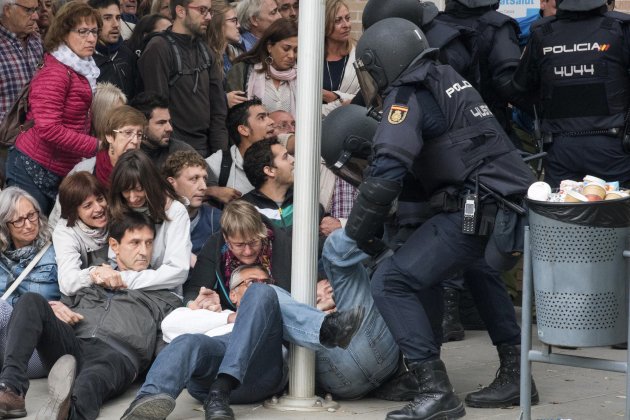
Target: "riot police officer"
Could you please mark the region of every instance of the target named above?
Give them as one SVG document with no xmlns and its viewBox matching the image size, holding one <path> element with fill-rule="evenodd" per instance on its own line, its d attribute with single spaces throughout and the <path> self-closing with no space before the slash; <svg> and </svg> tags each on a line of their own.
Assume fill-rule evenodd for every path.
<svg viewBox="0 0 630 420">
<path fill-rule="evenodd" d="M 514 19 L 495 10 L 499 7 L 499 0 L 446 0 L 445 11 L 435 19 L 467 27 L 477 32 L 476 45 L 481 84 L 479 91 L 484 100 L 500 123 L 506 132 L 510 133 L 510 114 L 504 92 L 501 90 L 511 78 L 519 63 L 521 53 L 518 42 L 519 27 Z"/>
<path fill-rule="evenodd" d="M 378 235 L 392 204 L 402 191 L 404 178 L 411 174 L 419 184 L 418 193 L 435 206 L 437 213 L 419 227 L 395 253 L 378 264 L 372 280 L 372 290 L 376 304 L 418 380 L 420 396 L 403 409 L 390 412 L 386 418 L 392 420 L 433 418 L 440 416 L 461 417 L 465 413 L 463 405 L 453 392 L 444 364 L 439 358 L 439 343 L 435 338 L 424 307 L 418 297 L 456 272 L 463 270 L 483 316 L 489 323 L 489 334 L 503 356 L 496 386 L 511 385 L 507 398 L 511 401 L 518 392 L 520 332 L 510 299 L 495 270 L 505 268 L 505 261 L 513 262 L 512 250 L 499 245 L 490 226 L 495 218 L 516 216 L 512 210 L 523 211 L 513 201 L 519 199 L 534 179 L 486 104 L 471 84 L 447 65 L 439 65 L 436 59 L 438 50 L 429 48 L 425 35 L 415 24 L 399 18 L 389 18 L 374 24 L 364 33 L 356 48 L 357 72 L 364 94 L 383 97 L 383 119 L 374 136 L 374 156 L 346 226 L 346 232 L 363 250 L 374 255 L 383 250 Z M 350 161 L 348 153 L 342 153 L 335 166 L 340 168 Z M 538 396 L 533 387 L 532 398 L 536 403 Z"/>
<path fill-rule="evenodd" d="M 438 48 L 440 61 L 451 66 L 476 88 L 479 88 L 480 76 L 474 30 L 460 25 L 434 19 L 440 14 L 434 3 L 429 1 L 409 0 L 369 0 L 365 7 L 362 16 L 362 23 L 365 31 L 375 23 L 385 18 L 394 17 L 406 19 L 420 27 L 426 36 L 429 43 L 433 48 Z"/>
<path fill-rule="evenodd" d="M 557 0 L 557 16 L 546 17 L 532 25 L 532 35 L 513 79 L 514 89 L 523 94 L 534 93 L 534 100 L 541 111 L 541 131 L 548 148 L 545 169 L 545 181 L 556 188 L 563 179 L 581 180 L 587 173 L 611 181 L 617 180 L 626 185 L 630 182 L 630 149 L 624 150 L 624 121 L 627 120 L 630 90 L 630 43 L 629 30 L 630 16 L 619 12 L 607 12 L 606 0 Z"/>
</svg>

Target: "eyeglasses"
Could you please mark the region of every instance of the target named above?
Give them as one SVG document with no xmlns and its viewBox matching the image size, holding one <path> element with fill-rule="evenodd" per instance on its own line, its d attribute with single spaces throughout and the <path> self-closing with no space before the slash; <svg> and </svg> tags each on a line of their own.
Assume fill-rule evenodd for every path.
<svg viewBox="0 0 630 420">
<path fill-rule="evenodd" d="M 238 17 L 232 17 L 234 18 L 225 19 L 226 22 L 231 22 L 235 24 L 238 24 Z"/>
<path fill-rule="evenodd" d="M 82 38 L 87 38 L 90 34 L 92 35 L 96 38 L 98 38 L 99 31 L 100 30 L 96 28 L 94 29 L 80 28 L 82 29 L 72 29 L 71 32 L 75 32 L 76 33 Z"/>
<path fill-rule="evenodd" d="M 127 140 L 131 140 L 135 138 L 142 140 L 144 137 L 144 132 L 140 131 L 128 130 L 123 131 L 114 129 L 113 132 L 123 135 L 123 137 L 127 139 Z"/>
<path fill-rule="evenodd" d="M 205 17 L 205 16 L 210 15 L 211 18 L 212 16 L 212 14 L 211 9 L 205 6 L 198 6 L 188 5 L 187 7 L 197 11 L 200 14 Z"/>
<path fill-rule="evenodd" d="M 39 211 L 35 210 L 28 213 L 24 216 L 12 221 L 8 221 L 8 223 L 12 225 L 16 228 L 22 228 L 25 224 L 26 220 L 27 220 L 32 223 L 34 223 L 39 220 Z"/>
<path fill-rule="evenodd" d="M 269 277 L 258 278 L 256 277 L 250 277 L 246 279 L 243 279 L 242 281 L 232 288 L 232 290 L 236 290 L 239 286 L 246 285 L 247 288 L 248 287 L 253 283 L 263 283 L 267 284 L 272 282 L 272 279 Z"/>
<path fill-rule="evenodd" d="M 245 248 L 254 249 L 258 248 L 261 244 L 262 240 L 261 239 L 258 239 L 247 242 L 235 242 L 227 241 L 231 248 L 238 250 L 244 250 Z"/>
<path fill-rule="evenodd" d="M 39 10 L 39 5 L 36 7 L 27 7 L 22 5 L 18 3 L 13 3 L 13 4 L 22 8 L 26 13 L 26 14 L 30 16 L 38 12 Z"/>
</svg>

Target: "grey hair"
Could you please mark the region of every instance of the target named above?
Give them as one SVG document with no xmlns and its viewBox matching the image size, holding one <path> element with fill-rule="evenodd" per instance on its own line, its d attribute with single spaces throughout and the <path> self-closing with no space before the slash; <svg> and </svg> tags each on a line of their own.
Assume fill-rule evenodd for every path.
<svg viewBox="0 0 630 420">
<path fill-rule="evenodd" d="M 245 30 L 250 31 L 251 29 L 251 23 L 250 21 L 252 17 L 257 17 L 260 13 L 262 4 L 262 0 L 242 0 L 237 4 L 236 9 L 237 16 L 241 27 Z"/>
<path fill-rule="evenodd" d="M 0 17 L 3 17 L 4 15 L 4 7 L 8 5 L 12 5 L 15 4 L 16 0 L 0 0 Z"/>
<path fill-rule="evenodd" d="M 231 273 L 230 280 L 230 290 L 234 289 L 233 285 L 240 283 L 240 279 L 242 271 L 249 269 L 255 269 L 253 268 L 259 269 L 265 273 L 270 276 L 269 271 L 263 266 L 259 264 L 245 264 L 238 267 Z"/>
<path fill-rule="evenodd" d="M 93 97 L 91 106 L 92 118 L 92 125 L 95 136 L 100 140 L 104 139 L 105 135 L 107 120 L 110 111 L 119 105 L 117 102 L 127 103 L 126 95 L 116 86 L 109 82 L 99 82 L 96 86 L 96 91 Z"/>
<path fill-rule="evenodd" d="M 34 242 L 35 247 L 39 249 L 45 245 L 51 238 L 51 234 L 49 229 L 47 217 L 42 213 L 41 208 L 37 201 L 27 192 L 17 187 L 12 186 L 0 191 L 0 252 L 4 253 L 11 246 L 12 242 L 9 230 L 8 224 L 15 216 L 17 206 L 20 199 L 24 198 L 30 201 L 33 206 L 39 213 L 39 232 L 37 237 Z"/>
</svg>

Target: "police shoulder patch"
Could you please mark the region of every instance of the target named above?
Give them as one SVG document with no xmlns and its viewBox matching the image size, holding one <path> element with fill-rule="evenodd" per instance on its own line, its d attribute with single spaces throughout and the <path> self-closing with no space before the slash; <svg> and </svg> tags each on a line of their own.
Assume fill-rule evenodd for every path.
<svg viewBox="0 0 630 420">
<path fill-rule="evenodd" d="M 408 106 L 395 104 L 390 107 L 390 110 L 388 116 L 388 122 L 391 124 L 398 124 L 402 123 L 405 119 L 408 112 Z"/>
</svg>

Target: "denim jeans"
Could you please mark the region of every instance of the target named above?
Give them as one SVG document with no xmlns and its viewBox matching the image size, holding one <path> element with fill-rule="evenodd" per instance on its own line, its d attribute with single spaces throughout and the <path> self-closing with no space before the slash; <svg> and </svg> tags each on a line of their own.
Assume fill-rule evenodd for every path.
<svg viewBox="0 0 630 420">
<path fill-rule="evenodd" d="M 330 349 L 319 344 L 319 331 L 326 314 L 311 306 L 297 302 L 284 290 L 275 286 L 282 315 L 284 339 L 315 351 L 317 360 L 316 373 L 316 381 L 319 388 L 340 398 L 351 399 L 361 397 L 382 384 L 396 369 L 399 356 L 399 350 L 377 309 L 371 296 L 369 278 L 366 270 L 361 263 L 368 256 L 357 248 L 356 243 L 346 236 L 342 228 L 329 235 L 324 245 L 322 258 L 324 267 L 334 291 L 334 297 L 338 311 L 346 311 L 362 305 L 365 309 L 364 320 L 347 349 L 334 348 Z"/>
<path fill-rule="evenodd" d="M 237 312 L 236 321 L 232 333 L 217 337 L 211 337 L 200 334 L 184 334 L 172 341 L 158 356 L 151 367 L 137 397 L 154 394 L 165 393 L 176 399 L 185 386 L 193 397 L 201 401 L 206 399 L 210 386 L 220 373 L 228 374 L 240 381 L 240 386 L 232 392 L 230 398 L 232 403 L 249 403 L 261 400 L 281 391 L 286 383 L 286 377 L 282 354 L 282 329 L 281 318 L 276 295 L 271 288 L 263 284 L 252 284 L 245 293 Z"/>
<path fill-rule="evenodd" d="M 33 196 L 40 206 L 43 214 L 48 217 L 55 203 L 55 196 L 58 190 L 58 186 L 52 191 L 42 191 L 36 184 L 31 176 L 27 171 L 22 161 L 18 156 L 21 152 L 15 148 L 11 148 L 9 152 L 6 165 L 6 182 L 7 186 L 15 186 L 24 190 Z"/>
<path fill-rule="evenodd" d="M 121 394 L 131 385 L 137 374 L 131 360 L 99 339 L 80 339 L 76 337 L 72 327 L 56 318 L 47 301 L 40 295 L 33 293 L 26 293 L 16 304 L 9 322 L 5 361 L 0 377 L 0 381 L 11 386 L 24 395 L 28 389 L 29 385 L 27 373 L 27 365 L 36 347 L 43 363 L 49 369 L 62 355 L 71 354 L 77 359 L 77 375 L 72 393 L 71 419 L 96 419 L 104 401 Z"/>
</svg>

